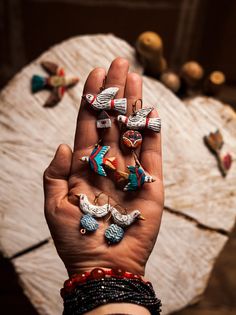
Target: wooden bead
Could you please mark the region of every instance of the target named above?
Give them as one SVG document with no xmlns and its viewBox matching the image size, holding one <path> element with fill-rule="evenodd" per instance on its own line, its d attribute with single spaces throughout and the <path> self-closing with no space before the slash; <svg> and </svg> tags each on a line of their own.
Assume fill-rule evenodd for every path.
<svg viewBox="0 0 236 315">
<path fill-rule="evenodd" d="M 140 34 L 136 42 L 136 50 L 140 60 L 143 65 L 144 65 L 146 73 L 151 75 L 155 77 L 158 77 L 162 72 L 166 70 L 167 66 L 167 62 L 163 56 L 163 45 L 161 37 L 157 34 L 158 33 L 148 31 Z"/>
<path fill-rule="evenodd" d="M 224 73 L 220 71 L 213 71 L 206 79 L 204 83 L 204 92 L 208 95 L 214 95 L 218 94 L 221 88 L 224 84 L 226 79 Z"/>
<path fill-rule="evenodd" d="M 194 61 L 191 61 L 184 63 L 181 69 L 180 75 L 187 85 L 187 86 L 192 87 L 196 86 L 203 77 L 204 73 L 204 71 L 201 65 L 198 63 Z"/>
<path fill-rule="evenodd" d="M 140 146 L 142 142 L 142 136 L 140 132 L 132 130 L 129 130 L 125 132 L 122 137 L 122 142 L 123 140 L 124 145 L 132 149 L 136 148 Z"/>
<path fill-rule="evenodd" d="M 160 81 L 168 88 L 173 92 L 176 93 L 179 89 L 181 84 L 179 76 L 176 73 L 169 71 L 168 72 L 164 72 L 160 77 Z"/>
</svg>

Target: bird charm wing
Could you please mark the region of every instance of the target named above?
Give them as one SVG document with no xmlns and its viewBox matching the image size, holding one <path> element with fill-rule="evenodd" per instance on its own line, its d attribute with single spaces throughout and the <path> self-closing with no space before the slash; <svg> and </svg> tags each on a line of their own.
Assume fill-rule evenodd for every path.
<svg viewBox="0 0 236 315">
<path fill-rule="evenodd" d="M 96 164 L 97 168 L 97 170 L 95 170 L 99 175 L 106 176 L 106 173 L 102 166 L 103 162 L 104 155 L 107 153 L 110 148 L 110 146 L 99 146 L 95 148 L 94 149 L 90 156 L 90 160 L 94 160 Z"/>
<path fill-rule="evenodd" d="M 151 112 L 154 108 L 152 107 L 147 107 L 149 108 L 144 108 L 137 111 L 135 115 L 141 117 L 147 117 Z"/>
<path fill-rule="evenodd" d="M 51 92 L 49 96 L 44 105 L 46 107 L 52 107 L 56 105 L 62 98 L 64 93 L 64 88 L 62 87 L 55 87 Z"/>
<path fill-rule="evenodd" d="M 114 98 L 117 93 L 119 89 L 120 88 L 115 87 L 111 87 L 109 88 L 108 88 L 104 90 L 100 93 L 97 96 L 97 102 L 102 103 L 100 104 L 105 103 L 106 103 L 110 101 L 110 100 Z"/>
<path fill-rule="evenodd" d="M 42 62 L 41 63 L 42 67 L 51 75 L 56 75 L 58 74 L 58 70 L 59 66 L 56 64 L 52 62 L 46 61 Z"/>
</svg>

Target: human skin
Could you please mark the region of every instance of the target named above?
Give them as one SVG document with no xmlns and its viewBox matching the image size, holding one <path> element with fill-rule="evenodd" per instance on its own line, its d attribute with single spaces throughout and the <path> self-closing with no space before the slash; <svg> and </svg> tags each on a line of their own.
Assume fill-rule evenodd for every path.
<svg viewBox="0 0 236 315">
<path fill-rule="evenodd" d="M 155 243 L 159 230 L 163 208 L 164 198 L 162 175 L 161 144 L 161 135 L 150 131 L 144 131 L 141 149 L 137 153 L 140 162 L 145 171 L 155 177 L 156 182 L 144 184 L 140 190 L 135 192 L 124 192 L 115 181 L 110 171 L 106 177 L 99 176 L 90 170 L 88 165 L 79 159 L 83 156 L 90 155 L 94 145 L 102 138 L 96 127 L 96 120 L 97 112 L 91 109 L 86 102 L 82 99 L 77 121 L 73 152 L 69 146 L 64 144 L 59 146 L 53 159 L 44 174 L 45 210 L 45 214 L 58 254 L 64 263 L 69 275 L 90 270 L 96 267 L 111 268 L 118 268 L 144 276 L 146 263 Z M 125 232 L 124 237 L 120 243 L 109 246 L 104 239 L 104 232 L 110 223 L 105 219 L 99 220 L 99 228 L 95 233 L 82 235 L 80 231 L 80 220 L 82 213 L 79 208 L 79 200 L 75 195 L 81 193 L 86 194 L 92 203 L 96 196 L 102 192 L 98 200 L 98 205 L 102 205 L 108 201 L 113 205 L 118 204 L 129 211 L 139 208 L 146 221 L 140 220 L 129 227 Z M 126 97 L 128 101 L 128 115 L 132 113 L 132 106 L 136 100 L 142 98 L 142 79 L 138 74 L 129 72 L 129 62 L 122 58 L 116 58 L 111 64 L 107 74 L 104 68 L 95 68 L 89 75 L 85 84 L 83 94 L 89 93 L 98 94 L 105 80 L 105 88 L 115 86 L 119 88 L 116 98 Z M 118 114 L 112 114 L 112 127 L 106 130 L 102 137 L 103 144 L 111 147 L 106 157 L 116 156 L 118 163 L 118 168 L 123 171 L 127 171 L 127 165 L 134 165 L 133 155 L 120 147 L 120 130 L 115 118 Z M 158 113 L 154 110 L 149 117 L 157 117 Z"/>
</svg>

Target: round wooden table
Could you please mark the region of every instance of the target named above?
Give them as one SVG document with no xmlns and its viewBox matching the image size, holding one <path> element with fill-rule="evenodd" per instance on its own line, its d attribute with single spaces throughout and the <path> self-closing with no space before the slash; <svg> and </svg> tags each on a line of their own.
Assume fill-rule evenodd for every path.
<svg viewBox="0 0 236 315">
<path fill-rule="evenodd" d="M 52 157 L 55 150 L 60 143 L 72 144 L 76 120 L 85 79 L 92 68 L 99 66 L 107 68 L 112 60 L 118 56 L 126 57 L 130 62 L 132 70 L 142 73 L 143 69 L 136 61 L 134 49 L 122 40 L 111 35 L 77 36 L 50 49 L 16 75 L 2 91 L 0 97 L 1 166 L 0 171 L 1 184 L 0 251 L 13 263 L 24 291 L 40 314 L 59 315 L 62 310 L 62 301 L 59 295 L 59 290 L 66 276 L 65 268 L 57 255 L 44 218 L 43 205 L 42 174 Z M 225 141 L 225 149 L 236 153 L 236 119 L 233 111 L 219 102 L 210 98 L 200 97 L 188 101 L 184 103 L 157 81 L 147 77 L 143 77 L 144 104 L 156 106 L 162 119 L 163 156 L 164 164 L 165 198 L 165 208 L 159 237 L 147 266 L 146 275 L 153 283 L 158 296 L 163 301 L 163 315 L 168 314 L 196 301 L 204 291 L 215 260 L 228 238 L 228 234 L 234 225 L 236 213 L 236 163 L 234 163 L 226 178 L 222 177 L 218 169 L 216 160 L 203 143 L 203 136 L 218 128 L 222 131 Z M 46 90 L 33 95 L 30 91 L 30 82 L 33 74 L 45 74 L 39 63 L 46 60 L 55 62 L 64 67 L 67 73 L 80 76 L 80 83 L 66 93 L 62 101 L 54 108 L 46 108 L 42 106 L 49 94 Z"/>
</svg>

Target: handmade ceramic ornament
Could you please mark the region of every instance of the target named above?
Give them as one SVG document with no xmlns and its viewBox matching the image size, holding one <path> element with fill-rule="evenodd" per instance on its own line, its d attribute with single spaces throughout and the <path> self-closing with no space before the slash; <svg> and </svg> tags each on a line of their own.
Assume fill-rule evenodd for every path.
<svg viewBox="0 0 236 315">
<path fill-rule="evenodd" d="M 218 166 L 222 174 L 222 176 L 226 176 L 228 172 L 231 167 L 233 159 L 231 154 L 227 152 L 222 152 L 222 148 L 224 143 L 223 137 L 220 131 L 216 130 L 215 132 L 212 132 L 208 135 L 203 138 L 206 145 L 209 149 L 216 157 L 218 164 Z"/>
<path fill-rule="evenodd" d="M 114 99 L 119 89 L 119 88 L 115 87 L 112 87 L 105 89 L 97 95 L 90 94 L 87 94 L 83 97 L 86 99 L 87 103 L 91 105 L 94 110 L 99 110 L 97 111 L 104 110 L 114 110 L 119 112 L 123 114 L 125 114 L 127 110 L 127 100 L 126 98 Z"/>
<path fill-rule="evenodd" d="M 87 215 L 83 215 L 80 221 L 81 228 L 80 230 L 81 234 L 85 234 L 87 232 L 94 232 L 98 229 L 99 225 L 97 221 L 89 214 L 85 214 Z"/>
<path fill-rule="evenodd" d="M 116 175 L 117 181 L 126 180 L 128 180 L 128 184 L 124 187 L 124 191 L 134 191 L 138 189 L 143 186 L 144 183 L 150 183 L 155 181 L 155 179 L 151 176 L 146 174 L 145 172 L 140 165 L 137 165 L 133 166 L 128 166 L 129 173 L 123 172 L 118 170 L 116 171 Z"/>
<path fill-rule="evenodd" d="M 106 229 L 105 233 L 105 237 L 108 244 L 114 244 L 119 243 L 122 239 L 124 235 L 124 229 L 116 224 L 112 224 Z"/>
<path fill-rule="evenodd" d="M 43 68 L 47 71 L 49 75 L 48 77 L 44 77 L 39 75 L 33 75 L 31 84 L 32 92 L 34 93 L 44 89 L 50 89 L 51 93 L 44 105 L 45 106 L 50 107 L 55 105 L 61 100 L 63 96 L 65 91 L 69 88 L 77 84 L 79 80 L 77 77 L 66 77 L 65 74 L 64 69 L 60 67 L 56 64 L 51 62 L 42 62 L 41 64 Z"/>
<path fill-rule="evenodd" d="M 93 232 L 97 230 L 99 226 L 99 225 L 95 218 L 101 218 L 105 216 L 109 213 L 110 209 L 110 205 L 109 204 L 105 204 L 102 206 L 93 205 L 93 204 L 89 202 L 88 197 L 84 194 L 78 194 L 77 196 L 79 199 L 80 210 L 84 213 L 80 221 L 81 228 L 80 232 L 84 235 L 87 231 L 89 232 Z"/>
<path fill-rule="evenodd" d="M 111 127 L 111 120 L 109 116 L 105 110 L 104 110 L 98 115 L 97 119 L 97 123 L 96 124 L 98 129 L 109 128 Z"/>
<path fill-rule="evenodd" d="M 141 145 L 142 141 L 142 136 L 140 132 L 133 130 L 128 130 L 123 134 L 122 139 L 122 140 L 125 146 L 131 149 L 135 149 L 139 147 Z"/>
<path fill-rule="evenodd" d="M 99 218 L 106 216 L 109 213 L 110 209 L 111 206 L 108 204 L 104 204 L 103 206 L 93 205 L 93 204 L 89 202 L 88 197 L 84 194 L 79 194 L 77 195 L 76 195 L 79 199 L 80 208 L 83 213 L 88 214 L 89 214 L 94 217 Z"/>
<path fill-rule="evenodd" d="M 121 214 L 115 207 L 111 207 L 110 210 L 114 224 L 112 224 L 106 229 L 105 233 L 105 237 L 109 245 L 110 244 L 114 244 L 120 242 L 124 236 L 125 231 L 124 229 L 128 227 L 132 224 L 139 219 L 144 221 L 144 217 L 142 217 L 140 211 L 138 210 L 134 210 L 129 214 Z"/>
<path fill-rule="evenodd" d="M 96 145 L 91 154 L 89 155 L 91 156 L 84 156 L 79 160 L 86 162 L 88 162 L 91 169 L 92 170 L 98 174 L 102 176 L 107 176 L 107 175 L 104 169 L 104 165 L 111 169 L 115 170 L 117 165 L 117 162 L 115 157 L 105 158 L 104 157 L 110 148 L 110 146 L 104 146 Z"/>
<path fill-rule="evenodd" d="M 161 120 L 159 117 L 153 118 L 149 118 L 147 117 L 151 112 L 153 110 L 153 106 L 152 108 L 144 108 L 134 112 L 133 114 L 128 117 L 123 115 L 118 115 L 117 120 L 125 125 L 128 129 L 137 130 L 145 129 L 146 128 L 151 130 L 155 132 L 160 132 L 161 128 Z"/>
<path fill-rule="evenodd" d="M 140 220 L 144 220 L 144 217 L 142 217 L 141 212 L 138 210 L 133 210 L 131 213 L 127 214 L 123 214 L 119 212 L 116 208 L 111 206 L 110 209 L 110 210 L 114 223 L 124 228 L 129 226 L 137 220 L 140 219 Z"/>
</svg>

